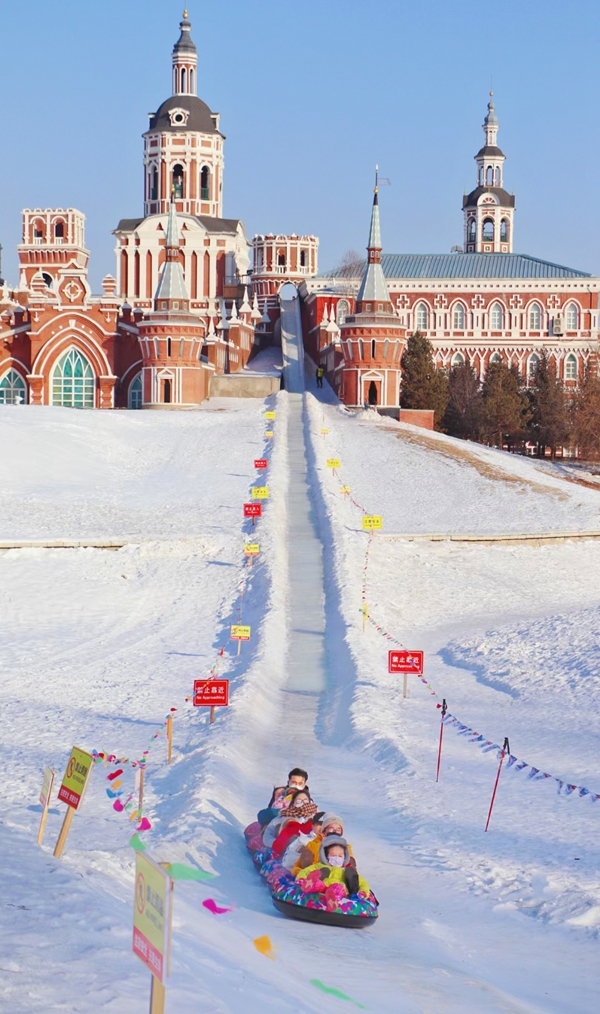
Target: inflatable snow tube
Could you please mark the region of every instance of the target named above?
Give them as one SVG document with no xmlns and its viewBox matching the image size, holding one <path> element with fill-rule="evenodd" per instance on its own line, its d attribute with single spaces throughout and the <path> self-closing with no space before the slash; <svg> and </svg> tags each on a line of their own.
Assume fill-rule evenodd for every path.
<svg viewBox="0 0 600 1014">
<path fill-rule="evenodd" d="M 262 840 L 260 825 L 254 822 L 245 831 L 246 844 L 255 865 L 270 888 L 274 905 L 281 913 L 291 918 L 334 926 L 344 926 L 348 928 L 361 928 L 372 924 L 378 918 L 378 902 L 372 891 L 368 897 L 362 892 L 348 896 L 333 888 L 318 892 L 307 892 L 302 887 Z"/>
</svg>

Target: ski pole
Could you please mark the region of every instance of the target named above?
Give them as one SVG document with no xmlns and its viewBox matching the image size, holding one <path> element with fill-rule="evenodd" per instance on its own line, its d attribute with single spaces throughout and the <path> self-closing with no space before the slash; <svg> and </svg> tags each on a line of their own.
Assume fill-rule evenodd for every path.
<svg viewBox="0 0 600 1014">
<path fill-rule="evenodd" d="M 436 784 L 439 780 L 440 768 L 441 761 L 444 724 L 444 720 L 447 710 L 447 706 L 446 699 L 443 699 L 441 707 L 441 717 L 440 730 L 438 754 L 436 777 Z"/>
<path fill-rule="evenodd" d="M 499 765 L 489 809 L 485 829 L 487 833 L 489 825 L 494 804 L 497 790 L 502 767 L 506 753 L 510 753 L 510 749 L 508 737 L 505 737 L 503 746 L 501 751 Z"/>
</svg>

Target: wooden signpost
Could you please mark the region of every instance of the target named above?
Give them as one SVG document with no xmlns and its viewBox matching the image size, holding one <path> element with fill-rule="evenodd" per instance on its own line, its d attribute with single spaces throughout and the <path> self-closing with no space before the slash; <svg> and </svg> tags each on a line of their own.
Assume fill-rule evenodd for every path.
<svg viewBox="0 0 600 1014">
<path fill-rule="evenodd" d="M 173 899 L 173 882 L 168 872 L 152 859 L 145 852 L 137 851 L 136 856 L 135 889 L 132 950 L 152 973 L 150 1005 L 150 1014 L 164 1014 L 166 990 L 165 986 L 167 977 L 170 973 L 170 947 Z"/>
<path fill-rule="evenodd" d="M 241 641 L 250 641 L 251 628 L 250 626 L 238 625 L 232 625 L 231 628 L 230 639 L 238 641 L 237 655 L 239 655 L 241 650 Z"/>
<path fill-rule="evenodd" d="M 328 428 L 321 428 L 321 435 L 325 436 L 328 435 L 329 431 Z"/>
<path fill-rule="evenodd" d="M 408 674 L 423 675 L 424 655 L 423 651 L 415 650 L 411 651 L 402 649 L 394 649 L 389 651 L 388 656 L 388 671 L 391 673 L 400 673 L 404 674 L 403 698 L 408 696 Z"/>
<path fill-rule="evenodd" d="M 244 546 L 244 555 L 249 558 L 250 566 L 251 566 L 253 561 L 253 557 L 258 556 L 260 552 L 259 544 L 255 543 L 249 543 Z"/>
<path fill-rule="evenodd" d="M 40 794 L 39 801 L 43 808 L 40 823 L 37 840 L 38 845 L 42 845 L 47 818 L 55 776 L 55 771 L 49 768 L 45 768 L 42 788 Z"/>
<path fill-rule="evenodd" d="M 58 795 L 58 800 L 66 803 L 68 808 L 64 818 L 60 833 L 53 853 L 56 858 L 60 858 L 66 842 L 75 810 L 80 808 L 93 764 L 92 756 L 76 747 L 73 747 Z"/>
<path fill-rule="evenodd" d="M 362 526 L 363 530 L 367 530 L 382 529 L 382 516 L 372 516 L 364 515 L 362 519 Z"/>
<path fill-rule="evenodd" d="M 210 707 L 210 724 L 213 724 L 215 719 L 215 706 L 229 706 L 229 679 L 207 679 L 203 680 L 195 680 L 194 685 L 193 706 L 206 706 Z"/>
</svg>

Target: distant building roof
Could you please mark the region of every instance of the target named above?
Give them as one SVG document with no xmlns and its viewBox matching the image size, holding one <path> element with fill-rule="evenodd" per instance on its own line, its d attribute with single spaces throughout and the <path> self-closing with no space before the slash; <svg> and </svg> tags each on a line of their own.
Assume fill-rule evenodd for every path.
<svg viewBox="0 0 600 1014">
<path fill-rule="evenodd" d="M 194 216 L 185 214 L 183 215 L 179 214 L 178 219 L 195 218 L 209 232 L 222 234 L 223 233 L 235 235 L 240 224 L 240 220 L 220 218 L 207 216 Z M 145 220 L 143 216 L 138 218 L 126 219 L 120 220 L 114 232 L 134 232 Z M 151 218 L 159 216 L 153 215 L 146 217 Z"/>
<path fill-rule="evenodd" d="M 510 194 L 502 188 L 496 187 L 479 186 L 474 190 L 463 198 L 463 209 L 469 207 L 477 207 L 477 203 L 481 195 L 487 193 L 495 196 L 498 200 L 500 207 L 515 207 L 515 196 Z"/>
<path fill-rule="evenodd" d="M 382 254 L 382 266 L 386 279 L 475 278 L 557 278 L 592 277 L 589 273 L 548 262 L 528 255 L 519 254 L 465 253 L 452 253 L 448 254 Z M 364 262 L 356 269 L 356 278 L 363 277 Z M 343 272 L 332 272 L 331 277 L 344 277 Z"/>
<path fill-rule="evenodd" d="M 220 134 L 215 121 L 208 105 L 195 95 L 187 94 L 175 94 L 163 102 L 155 114 L 151 117 L 147 133 L 156 131 L 184 133 L 191 132 L 198 132 L 208 134 Z M 174 109 L 182 109 L 187 111 L 188 117 L 186 123 L 171 122 L 170 111 Z"/>
</svg>

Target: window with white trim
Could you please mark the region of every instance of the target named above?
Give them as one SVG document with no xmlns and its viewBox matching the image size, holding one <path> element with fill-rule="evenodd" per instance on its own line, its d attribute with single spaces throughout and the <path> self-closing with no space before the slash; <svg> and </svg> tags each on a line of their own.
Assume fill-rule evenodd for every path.
<svg viewBox="0 0 600 1014">
<path fill-rule="evenodd" d="M 458 303 L 454 305 L 453 314 L 453 330 L 461 330 L 461 331 L 465 329 L 465 309 L 463 303 Z"/>
<path fill-rule="evenodd" d="M 502 305 L 496 301 L 492 306 L 490 312 L 490 330 L 502 330 L 504 325 L 504 314 Z"/>
<path fill-rule="evenodd" d="M 70 348 L 55 365 L 52 375 L 52 404 L 58 406 L 80 408 L 93 408 L 95 399 L 95 376 L 89 360 L 76 348 Z"/>
<path fill-rule="evenodd" d="M 527 380 L 529 387 L 534 382 L 537 369 L 540 363 L 540 356 L 533 352 L 530 356 L 527 363 Z"/>
<path fill-rule="evenodd" d="M 565 326 L 567 331 L 579 330 L 579 314 L 577 305 L 571 302 L 567 305 L 565 313 Z"/>
<path fill-rule="evenodd" d="M 16 370 L 10 369 L 0 380 L 0 404 L 22 404 L 27 402 L 27 390 L 25 381 Z"/>
<path fill-rule="evenodd" d="M 342 326 L 345 322 L 346 318 L 350 311 L 350 307 L 349 302 L 345 299 L 340 299 L 337 304 L 336 311 L 336 322 L 338 326 Z"/>
<path fill-rule="evenodd" d="M 464 355 L 460 352 L 456 352 L 452 358 L 451 362 L 451 366 L 454 367 L 464 365 L 465 361 Z"/>
<path fill-rule="evenodd" d="M 542 314 L 541 307 L 536 302 L 529 307 L 529 330 L 541 330 L 542 324 Z"/>
<path fill-rule="evenodd" d="M 426 304 L 421 302 L 417 306 L 415 314 L 415 326 L 417 330 L 426 330 L 428 327 L 428 309 Z"/>
<path fill-rule="evenodd" d="M 494 353 L 493 353 L 489 360 L 489 364 L 496 363 L 501 363 L 502 361 L 502 357 L 500 353 L 496 352 Z"/>
<path fill-rule="evenodd" d="M 576 358 L 573 354 L 569 354 L 565 361 L 565 380 L 577 380 L 577 362 Z"/>
</svg>

